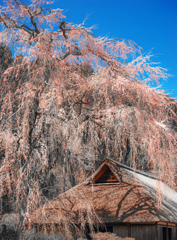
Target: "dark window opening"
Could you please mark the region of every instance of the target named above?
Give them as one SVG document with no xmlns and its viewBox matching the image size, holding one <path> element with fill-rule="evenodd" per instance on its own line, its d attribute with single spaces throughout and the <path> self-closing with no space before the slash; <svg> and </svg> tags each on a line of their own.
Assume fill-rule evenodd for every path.
<svg viewBox="0 0 177 240">
<path fill-rule="evenodd" d="M 105 227 L 99 227 L 99 232 L 104 232 L 102 233 L 107 232 L 113 233 L 113 226 L 107 226 Z"/>
<path fill-rule="evenodd" d="M 162 230 L 163 240 L 168 240 L 166 239 L 171 240 L 172 240 L 172 228 L 163 227 Z"/>
<path fill-rule="evenodd" d="M 118 180 L 112 172 L 109 167 L 108 167 L 101 177 L 97 180 L 96 180 L 95 184 L 102 183 L 111 183 L 118 182 Z"/>
<path fill-rule="evenodd" d="M 167 240 L 167 229 L 168 228 L 164 227 L 162 229 L 163 236 L 163 240 Z"/>
<path fill-rule="evenodd" d="M 168 228 L 168 240 L 172 240 L 172 228 Z"/>
<path fill-rule="evenodd" d="M 99 227 L 98 230 L 95 226 L 94 229 L 94 230 L 97 234 L 97 232 L 103 232 L 101 233 L 108 232 L 113 233 L 113 226 L 101 226 L 103 227 Z M 92 238 L 90 236 L 91 231 L 90 230 L 89 226 L 87 226 L 86 229 L 86 236 L 88 240 L 91 240 Z"/>
</svg>

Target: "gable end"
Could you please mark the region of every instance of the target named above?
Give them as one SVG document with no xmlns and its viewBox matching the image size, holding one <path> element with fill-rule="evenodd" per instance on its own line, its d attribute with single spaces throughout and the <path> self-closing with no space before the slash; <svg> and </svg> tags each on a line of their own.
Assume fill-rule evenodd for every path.
<svg viewBox="0 0 177 240">
<path fill-rule="evenodd" d="M 106 183 L 104 184 L 108 183 L 110 184 L 119 183 L 119 181 L 111 170 L 108 165 L 104 165 L 102 168 L 97 174 L 94 178 L 94 184 L 102 184 Z"/>
</svg>

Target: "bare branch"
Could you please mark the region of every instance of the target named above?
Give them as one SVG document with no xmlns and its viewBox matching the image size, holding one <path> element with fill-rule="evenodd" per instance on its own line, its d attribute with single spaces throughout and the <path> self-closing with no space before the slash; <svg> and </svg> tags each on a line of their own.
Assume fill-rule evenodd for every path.
<svg viewBox="0 0 177 240">
<path fill-rule="evenodd" d="M 29 6 L 29 11 L 28 11 L 31 17 L 30 17 L 32 25 L 34 26 L 35 30 L 35 31 L 38 35 L 40 32 L 37 27 L 37 25 L 35 21 L 34 20 L 34 16 L 36 16 L 41 14 L 42 12 L 42 8 L 39 13 L 35 13 L 35 15 L 34 15 L 31 13 L 31 9 Z"/>
<path fill-rule="evenodd" d="M 66 34 L 66 32 L 65 25 L 66 25 L 65 21 L 62 21 L 59 26 L 59 27 L 61 30 L 65 39 L 67 40 L 68 38 Z"/>
</svg>

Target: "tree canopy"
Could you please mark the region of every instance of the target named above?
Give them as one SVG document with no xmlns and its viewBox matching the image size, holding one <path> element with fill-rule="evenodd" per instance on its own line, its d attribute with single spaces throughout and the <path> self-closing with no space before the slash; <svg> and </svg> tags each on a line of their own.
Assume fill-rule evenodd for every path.
<svg viewBox="0 0 177 240">
<path fill-rule="evenodd" d="M 18 211 L 21 215 L 23 222 L 30 223 L 30 215 L 40 205 L 83 180 L 106 156 L 111 157 L 132 167 L 152 172 L 169 185 L 174 187 L 175 181 L 176 169 L 177 103 L 163 92 L 148 86 L 153 80 L 158 84 L 159 79 L 167 77 L 166 70 L 151 62 L 150 55 L 144 55 L 141 48 L 132 41 L 120 39 L 101 38 L 92 34 L 92 28 L 87 28 L 82 24 L 77 25 L 66 21 L 61 9 L 52 9 L 48 8 L 49 1 L 41 0 L 33 0 L 28 4 L 18 0 L 6 0 L 4 5 L 0 7 L 0 22 L 2 26 L 0 52 L 0 154 L 1 194 L 2 212 Z"/>
</svg>

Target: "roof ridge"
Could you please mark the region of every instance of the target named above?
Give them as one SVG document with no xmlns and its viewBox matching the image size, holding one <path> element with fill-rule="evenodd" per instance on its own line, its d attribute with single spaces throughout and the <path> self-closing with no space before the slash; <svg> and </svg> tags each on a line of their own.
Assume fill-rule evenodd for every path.
<svg viewBox="0 0 177 240">
<path fill-rule="evenodd" d="M 121 163 L 116 161 L 111 158 L 107 157 L 103 162 L 107 160 L 109 160 L 113 162 L 117 165 L 128 170 L 132 171 L 145 176 L 148 177 L 153 178 L 151 179 L 161 180 L 159 178 L 154 175 L 150 173 L 148 173 L 135 169 L 132 168 Z M 102 164 L 101 162 L 100 166 Z"/>
</svg>

